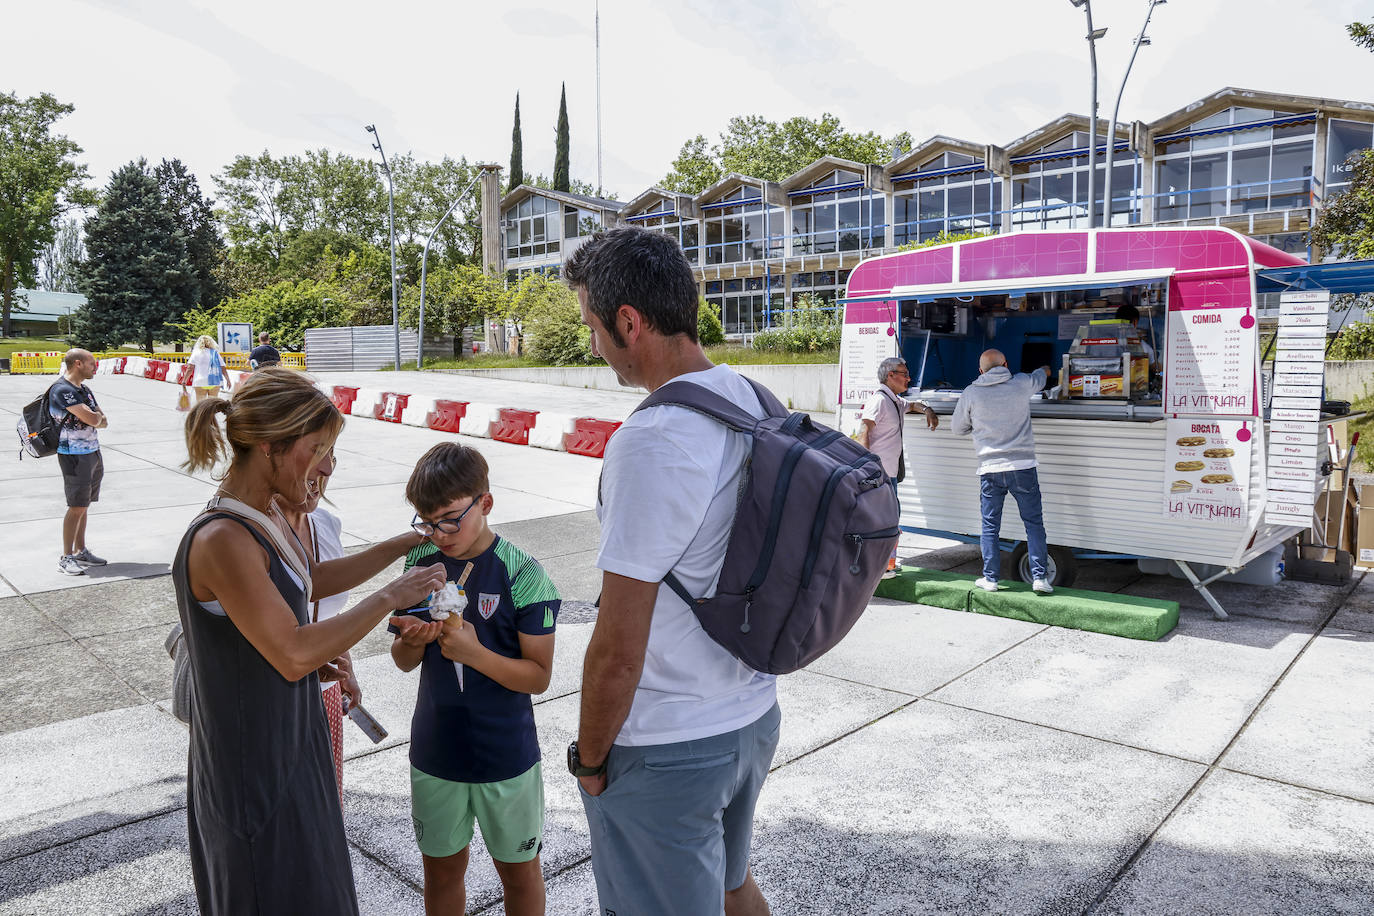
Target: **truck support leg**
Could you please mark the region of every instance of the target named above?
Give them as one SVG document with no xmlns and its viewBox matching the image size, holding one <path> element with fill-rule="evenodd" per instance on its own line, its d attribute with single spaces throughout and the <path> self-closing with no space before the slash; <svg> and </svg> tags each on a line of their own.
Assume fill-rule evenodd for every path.
<svg viewBox="0 0 1374 916">
<path fill-rule="evenodd" d="M 1204 581 L 1200 580 L 1187 564 L 1181 560 L 1174 560 L 1176 564 L 1195 589 L 1204 599 L 1211 608 L 1217 620 L 1226 620 L 1230 617 L 1211 593 L 1207 587 L 1212 582 L 1235 571 L 1234 569 L 1228 568 Z"/>
</svg>

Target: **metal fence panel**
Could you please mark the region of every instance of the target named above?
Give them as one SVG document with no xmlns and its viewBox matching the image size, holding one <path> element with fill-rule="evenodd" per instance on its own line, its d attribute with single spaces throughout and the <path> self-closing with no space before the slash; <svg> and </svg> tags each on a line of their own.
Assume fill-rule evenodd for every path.
<svg viewBox="0 0 1374 916">
<path fill-rule="evenodd" d="M 368 326 L 361 327 L 317 328 L 307 329 L 305 333 L 305 347 L 308 371 L 368 371 L 394 367 L 394 342 L 392 326 Z M 417 332 L 402 329 L 401 334 L 401 362 L 414 362 L 417 357 Z"/>
</svg>

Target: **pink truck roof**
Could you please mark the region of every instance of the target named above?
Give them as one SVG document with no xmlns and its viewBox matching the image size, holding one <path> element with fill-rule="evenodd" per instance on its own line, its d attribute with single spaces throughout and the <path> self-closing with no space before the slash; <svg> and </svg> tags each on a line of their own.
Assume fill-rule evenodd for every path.
<svg viewBox="0 0 1374 916">
<path fill-rule="evenodd" d="M 1175 228 L 1124 228 L 1068 231 L 1026 231 L 1003 234 L 878 257 L 861 262 L 850 274 L 846 299 L 881 296 L 901 287 L 907 296 L 911 287 L 986 283 L 1001 285 L 1014 280 L 1025 280 L 1028 288 L 1040 282 L 1050 285 L 1072 279 L 1082 282 L 1103 274 L 1103 286 L 1119 285 L 1119 276 L 1155 270 L 1186 274 L 1191 282 L 1244 276 L 1246 288 L 1255 269 L 1306 265 L 1307 261 L 1220 226 Z M 883 301 L 850 301 L 846 308 L 846 322 L 884 321 L 891 312 Z"/>
</svg>

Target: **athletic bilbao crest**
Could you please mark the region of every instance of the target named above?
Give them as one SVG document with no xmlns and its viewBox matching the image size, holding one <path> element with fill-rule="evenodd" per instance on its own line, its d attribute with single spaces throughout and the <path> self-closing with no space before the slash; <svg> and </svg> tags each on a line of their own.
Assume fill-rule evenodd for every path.
<svg viewBox="0 0 1374 916">
<path fill-rule="evenodd" d="M 479 595 L 478 608 L 483 619 L 489 619 L 495 612 L 499 604 L 500 595 L 482 593 Z"/>
</svg>

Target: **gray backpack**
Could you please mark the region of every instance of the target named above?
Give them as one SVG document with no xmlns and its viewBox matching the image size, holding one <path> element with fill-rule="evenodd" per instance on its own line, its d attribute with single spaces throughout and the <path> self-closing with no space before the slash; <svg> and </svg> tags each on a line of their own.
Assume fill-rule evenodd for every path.
<svg viewBox="0 0 1374 916">
<path fill-rule="evenodd" d="M 706 633 L 740 660 L 761 673 L 782 674 L 801 669 L 837 644 L 860 618 L 872 596 L 899 535 L 897 495 L 877 456 L 842 434 L 814 422 L 806 413 L 790 413 L 765 387 L 749 380 L 768 416 L 760 420 L 732 402 L 692 382 L 672 382 L 660 387 L 635 409 L 671 404 L 693 410 L 753 439 L 752 452 L 746 462 L 737 511 L 715 595 L 694 599 L 670 571 L 663 581 L 692 608 Z"/>
</svg>

